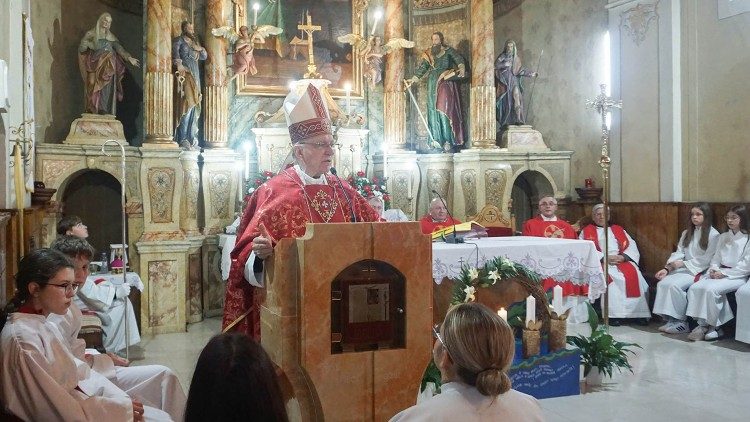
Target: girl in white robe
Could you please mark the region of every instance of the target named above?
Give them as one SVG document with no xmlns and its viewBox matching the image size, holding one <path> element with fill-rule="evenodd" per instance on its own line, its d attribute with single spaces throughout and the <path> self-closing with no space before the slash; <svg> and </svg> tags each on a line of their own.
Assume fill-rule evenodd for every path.
<svg viewBox="0 0 750 422">
<path fill-rule="evenodd" d="M 688 335 L 688 339 L 695 341 L 704 340 L 714 340 L 723 336 L 723 331 L 720 327 L 732 319 L 734 315 L 729 305 L 726 294 L 735 291 L 746 283 L 750 274 L 750 234 L 748 234 L 748 213 L 745 206 L 740 205 L 730 208 L 726 215 L 726 220 L 729 230 L 719 236 L 717 243 L 717 249 L 711 261 L 708 272 L 696 283 L 691 286 L 688 291 L 688 306 L 686 314 L 696 319 L 698 326 Z"/>
<path fill-rule="evenodd" d="M 707 269 L 716 249 L 719 232 L 712 227 L 713 216 L 709 203 L 697 203 L 691 209 L 689 229 L 682 232 L 676 251 L 669 257 L 664 268 L 654 275 L 659 280 L 654 305 L 654 313 L 662 316 L 666 322 L 658 329 L 669 334 L 688 333 L 689 329 L 686 319 L 687 301 L 687 290 L 695 281 L 696 277 Z"/>
<path fill-rule="evenodd" d="M 50 249 L 36 249 L 21 260 L 16 278 L 17 294 L 0 314 L 2 329 L 0 336 L 0 398 L 5 410 L 26 421 L 115 421 L 172 420 L 167 414 L 157 409 L 145 407 L 71 354 L 66 342 L 57 325 L 47 320 L 49 313 L 66 314 L 76 288 L 72 263 L 65 255 Z"/>
<path fill-rule="evenodd" d="M 750 344 L 750 282 L 747 282 L 736 291 L 737 315 L 735 335 L 735 340 Z M 743 265 L 750 267 L 750 263 L 746 262 Z M 750 259 L 750 253 L 745 258 L 746 260 Z"/>
</svg>

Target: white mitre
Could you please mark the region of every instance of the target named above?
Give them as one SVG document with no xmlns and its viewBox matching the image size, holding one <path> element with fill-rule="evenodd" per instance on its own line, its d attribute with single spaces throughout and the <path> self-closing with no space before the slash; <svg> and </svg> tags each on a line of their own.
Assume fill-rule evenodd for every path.
<svg viewBox="0 0 750 422">
<path fill-rule="evenodd" d="M 327 107 L 319 90 L 310 83 L 301 96 L 294 90 L 285 98 L 283 106 L 292 144 L 321 135 L 328 135 L 332 136 L 332 126 L 329 113 Z"/>
</svg>

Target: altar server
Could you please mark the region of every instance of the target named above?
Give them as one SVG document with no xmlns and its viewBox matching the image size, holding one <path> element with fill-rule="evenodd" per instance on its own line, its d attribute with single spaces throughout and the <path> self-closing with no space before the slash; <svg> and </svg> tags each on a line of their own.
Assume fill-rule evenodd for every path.
<svg viewBox="0 0 750 422">
<path fill-rule="evenodd" d="M 318 89 L 311 83 L 302 91 L 294 91 L 287 96 L 283 106 L 286 114 L 295 165 L 285 169 L 258 188 L 253 194 L 244 210 L 238 230 L 236 245 L 231 254 L 232 264 L 226 290 L 223 324 L 225 330 L 236 330 L 251 335 L 255 340 L 260 340 L 260 293 L 256 290 L 263 287 L 262 276 L 263 260 L 271 256 L 276 242 L 283 238 L 300 237 L 305 234 L 307 223 L 338 223 L 349 222 L 354 218 L 358 222 L 380 221 L 380 217 L 357 191 L 346 182 L 342 183 L 334 176 L 328 174 L 332 166 L 336 144 L 325 99 Z"/>
<path fill-rule="evenodd" d="M 168 368 L 162 365 L 129 366 L 131 362 L 110 352 L 102 354 L 86 349 L 85 342 L 77 337 L 82 325 L 82 314 L 74 300 L 65 315 L 49 314 L 48 320 L 57 324 L 73 355 L 78 359 L 87 363 L 91 368 L 107 378 L 130 396 L 137 398 L 145 405 L 164 410 L 175 420 L 182 421 L 186 400 L 186 396 L 176 375 Z M 89 263 L 94 254 L 94 249 L 86 240 L 73 236 L 60 236 L 53 243 L 51 247 L 67 256 L 73 262 L 75 282 L 78 287 L 84 285 L 89 273 Z"/>
<path fill-rule="evenodd" d="M 558 218 L 556 214 L 557 208 L 557 201 L 551 194 L 540 198 L 538 202 L 538 215 L 526 221 L 523 226 L 522 236 L 531 236 L 551 238 L 555 238 L 576 239 L 576 234 L 575 229 L 567 222 Z"/>
<path fill-rule="evenodd" d="M 687 301 L 687 290 L 699 277 L 708 267 L 716 249 L 719 233 L 713 226 L 713 214 L 709 204 L 702 202 L 694 205 L 690 212 L 688 229 L 682 232 L 676 250 L 668 259 L 663 269 L 656 273 L 655 277 L 659 280 L 654 305 L 654 313 L 660 315 L 667 322 L 658 329 L 670 334 L 688 333 L 689 329 L 686 319 Z"/>
<path fill-rule="evenodd" d="M 726 294 L 737 290 L 746 283 L 750 274 L 750 240 L 748 216 L 747 208 L 743 205 L 738 205 L 729 209 L 725 217 L 728 230 L 720 235 L 717 242 L 717 249 L 711 261 L 708 272 L 696 283 L 689 288 L 687 296 L 688 300 L 687 315 L 696 319 L 698 326 L 687 336 L 692 341 L 706 340 L 715 340 L 723 336 L 724 332 L 720 327 L 731 320 L 734 316 L 727 299 Z M 744 323 L 739 328 L 744 331 Z M 738 299 L 738 308 L 740 304 Z"/>
<path fill-rule="evenodd" d="M 533 397 L 511 389 L 511 381 L 507 373 L 513 360 L 515 344 L 512 330 L 502 318 L 480 303 L 463 303 L 450 309 L 439 329 L 433 328 L 433 334 L 436 339 L 433 349 L 433 359 L 441 373 L 443 383 L 441 393 L 399 413 L 392 418 L 390 422 L 421 421 L 512 421 L 516 422 L 543 421 L 544 416 L 538 401 Z"/>
<path fill-rule="evenodd" d="M 596 204 L 591 211 L 594 224 L 587 225 L 582 231 L 579 238 L 593 241 L 602 259 L 606 259 L 609 265 L 608 295 L 609 315 L 611 325 L 619 325 L 619 319 L 630 318 L 638 318 L 640 323 L 645 324 L 650 316 L 647 300 L 648 285 L 638 267 L 638 263 L 640 256 L 636 243 L 626 231 L 619 225 L 609 225 L 608 230 L 608 250 L 606 255 L 601 252 L 604 244 L 604 223 L 609 213 L 605 213 L 604 204 Z"/>
<path fill-rule="evenodd" d="M 0 314 L 2 329 L 0 336 L 0 398 L 7 411 L 27 421 L 115 421 L 172 420 L 165 412 L 143 405 L 71 354 L 67 344 L 55 323 L 46 318 L 52 313 L 61 315 L 67 312 L 76 288 L 72 263 L 66 256 L 54 250 L 45 248 L 32 251 L 20 261 L 16 282 L 17 293 Z"/>
</svg>

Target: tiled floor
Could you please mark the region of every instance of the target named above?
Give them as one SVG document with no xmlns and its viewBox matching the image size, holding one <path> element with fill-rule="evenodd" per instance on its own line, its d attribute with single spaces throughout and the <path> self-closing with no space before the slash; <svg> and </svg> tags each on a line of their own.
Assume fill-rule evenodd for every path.
<svg viewBox="0 0 750 422">
<path fill-rule="evenodd" d="M 635 421 L 639 422 L 662 421 L 748 421 L 750 413 L 750 345 L 730 340 L 692 343 L 687 340 L 685 335 L 674 337 L 658 333 L 655 322 L 649 327 L 612 327 L 611 332 L 617 340 L 637 343 L 644 347 L 631 360 L 635 373 L 619 374 L 599 387 L 577 396 L 541 400 L 548 422 L 567 421 Z M 160 335 L 142 342 L 146 359 L 133 362 L 138 365 L 152 363 L 164 364 L 175 370 L 187 392 L 198 355 L 209 339 L 219 331 L 220 319 L 214 318 L 190 326 L 187 333 Z M 569 331 L 587 330 L 586 323 L 569 327 Z"/>
</svg>

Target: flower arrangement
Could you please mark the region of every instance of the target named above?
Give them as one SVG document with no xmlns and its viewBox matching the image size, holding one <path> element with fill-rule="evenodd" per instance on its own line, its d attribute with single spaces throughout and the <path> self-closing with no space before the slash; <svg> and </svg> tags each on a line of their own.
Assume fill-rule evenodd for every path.
<svg viewBox="0 0 750 422">
<path fill-rule="evenodd" d="M 253 194 L 259 187 L 267 181 L 271 179 L 275 175 L 273 172 L 265 170 L 260 172 L 255 175 L 251 175 L 246 182 L 245 187 L 246 188 L 245 193 L 249 195 Z"/>
<path fill-rule="evenodd" d="M 389 208 L 390 202 L 390 196 L 386 189 L 386 178 L 373 177 L 372 180 L 367 178 L 364 171 L 357 171 L 355 175 L 349 177 L 347 180 L 352 187 L 365 198 L 368 199 L 372 197 L 380 197 L 383 199 L 386 209 Z"/>
<path fill-rule="evenodd" d="M 520 276 L 524 276 L 530 280 L 533 284 L 540 285 L 540 280 L 539 275 L 525 266 L 514 262 L 507 258 L 503 257 L 495 257 L 485 263 L 483 267 L 475 268 L 463 263 L 459 277 L 454 280 L 453 294 L 451 303 L 456 304 L 474 301 L 477 289 L 491 286 L 500 281 Z"/>
</svg>

